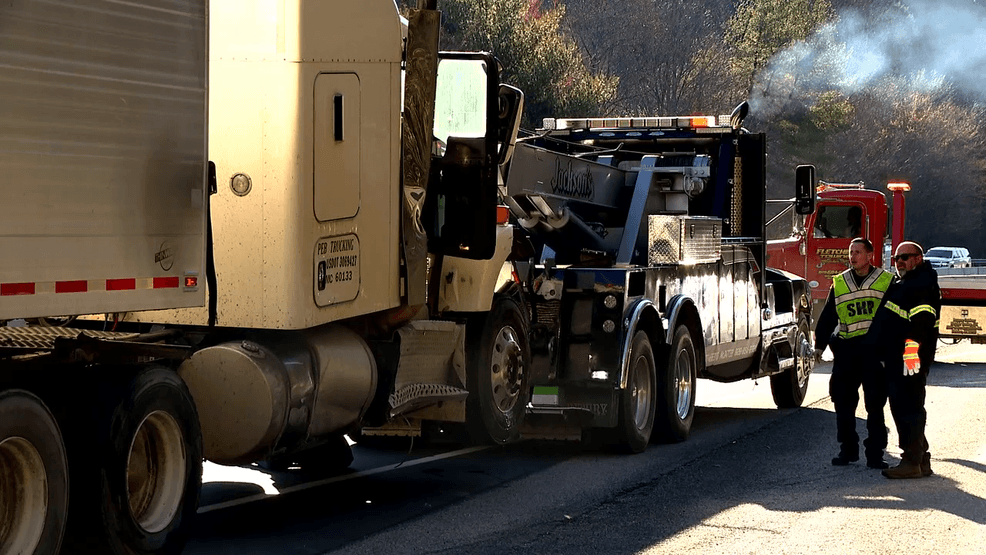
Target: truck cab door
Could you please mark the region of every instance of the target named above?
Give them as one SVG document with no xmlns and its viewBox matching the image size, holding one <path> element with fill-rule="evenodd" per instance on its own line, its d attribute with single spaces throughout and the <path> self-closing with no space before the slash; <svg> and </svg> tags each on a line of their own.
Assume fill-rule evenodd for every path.
<svg viewBox="0 0 986 555">
<path fill-rule="evenodd" d="M 498 149 L 500 108 L 498 100 L 499 88 L 497 63 L 491 55 L 484 53 L 443 53 L 439 57 L 434 126 L 433 132 L 435 144 L 422 218 L 428 237 L 428 252 L 476 260 L 489 259 L 494 253 L 496 241 L 497 181 L 499 157 Z"/>
</svg>

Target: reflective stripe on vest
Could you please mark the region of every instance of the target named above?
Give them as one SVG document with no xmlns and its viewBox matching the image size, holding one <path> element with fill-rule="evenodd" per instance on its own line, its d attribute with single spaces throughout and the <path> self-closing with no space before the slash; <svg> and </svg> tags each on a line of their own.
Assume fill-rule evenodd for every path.
<svg viewBox="0 0 986 555">
<path fill-rule="evenodd" d="M 833 290 L 836 306 L 836 310 L 840 323 L 839 337 L 850 338 L 863 335 L 869 329 L 876 311 L 884 294 L 892 281 L 892 274 L 876 267 L 858 288 L 850 275 L 851 269 L 833 277 Z"/>
</svg>

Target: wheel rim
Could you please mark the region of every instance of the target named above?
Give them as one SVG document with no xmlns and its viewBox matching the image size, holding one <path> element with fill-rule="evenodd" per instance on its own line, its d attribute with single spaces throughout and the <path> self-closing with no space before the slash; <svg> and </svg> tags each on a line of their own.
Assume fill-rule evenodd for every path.
<svg viewBox="0 0 986 555">
<path fill-rule="evenodd" d="M 516 331 L 511 325 L 501 328 L 492 345 L 491 374 L 492 393 L 494 404 L 501 413 L 509 413 L 517 404 L 521 391 L 521 384 L 524 372 L 524 363 L 521 345 Z"/>
<path fill-rule="evenodd" d="M 692 370 L 694 363 L 692 351 L 683 347 L 679 347 L 678 354 L 675 360 L 674 384 L 674 388 L 676 392 L 676 412 L 679 419 L 684 421 L 687 417 L 690 409 L 693 387 L 693 374 Z"/>
<path fill-rule="evenodd" d="M 799 355 L 796 361 L 796 368 L 798 384 L 799 389 L 803 389 L 806 385 L 811 371 L 811 363 L 813 355 L 813 347 L 811 343 L 808 339 L 807 332 L 803 329 L 799 328 L 797 342 L 798 340 Z"/>
<path fill-rule="evenodd" d="M 48 482 L 43 459 L 32 443 L 22 437 L 11 437 L 0 442 L 0 553 L 32 553 L 39 543 L 44 529 L 45 516 L 47 511 Z"/>
<path fill-rule="evenodd" d="M 633 380 L 631 386 L 631 398 L 633 406 L 634 424 L 638 430 L 642 430 L 646 428 L 649 423 L 650 407 L 653 400 L 653 385 L 651 378 L 650 366 L 646 357 L 642 355 L 638 355 L 635 359 L 633 369 Z"/>
<path fill-rule="evenodd" d="M 138 428 L 128 457 L 127 478 L 130 509 L 136 522 L 149 533 L 159 533 L 169 525 L 180 508 L 183 497 L 186 467 L 184 443 L 181 428 L 171 415 L 162 411 L 154 411 L 147 416 Z"/>
</svg>

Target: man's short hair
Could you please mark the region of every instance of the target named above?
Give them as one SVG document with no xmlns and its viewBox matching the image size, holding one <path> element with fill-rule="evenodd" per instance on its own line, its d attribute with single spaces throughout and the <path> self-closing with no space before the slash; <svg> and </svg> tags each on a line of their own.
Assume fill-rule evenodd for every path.
<svg viewBox="0 0 986 555">
<path fill-rule="evenodd" d="M 871 241 L 863 237 L 858 237 L 851 240 L 850 245 L 854 244 L 858 244 L 862 245 L 866 252 L 872 253 L 875 250 Z"/>
<path fill-rule="evenodd" d="M 920 244 L 916 242 L 912 241 L 904 241 L 898 245 L 898 251 L 901 246 L 910 246 L 914 248 L 917 252 L 917 254 L 923 257 L 924 251 Z"/>
</svg>

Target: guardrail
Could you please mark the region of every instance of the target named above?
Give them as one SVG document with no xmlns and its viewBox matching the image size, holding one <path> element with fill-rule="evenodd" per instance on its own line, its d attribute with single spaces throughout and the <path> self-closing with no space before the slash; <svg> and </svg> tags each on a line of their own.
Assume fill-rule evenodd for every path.
<svg viewBox="0 0 986 555">
<path fill-rule="evenodd" d="M 948 267 L 936 268 L 936 272 L 940 275 L 981 275 L 986 274 L 986 266 L 974 266 L 973 267 L 959 268 L 950 268 Z"/>
</svg>

